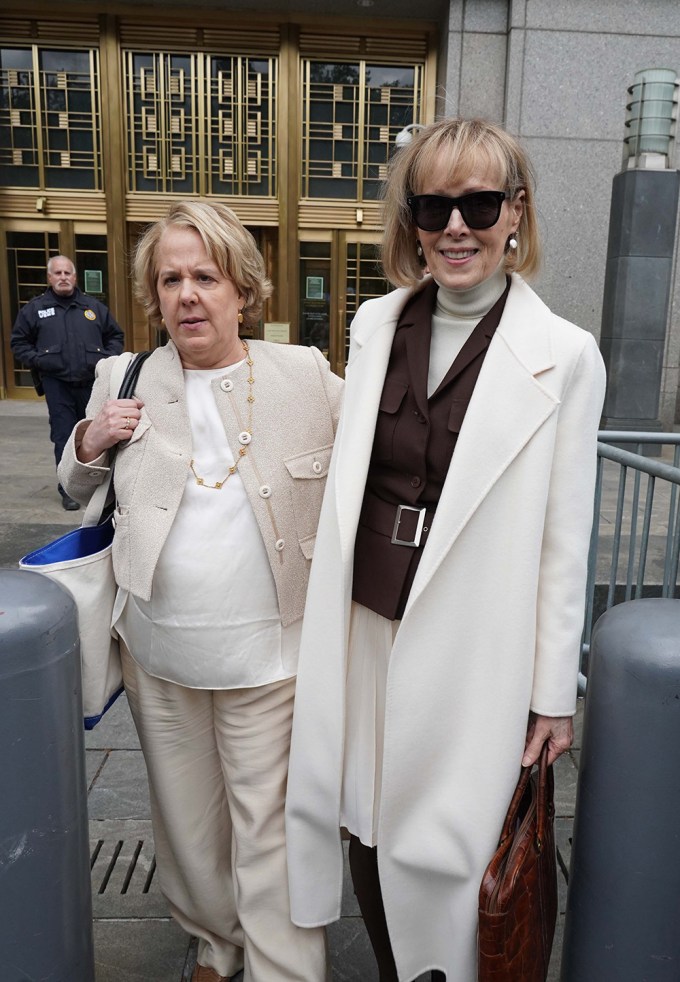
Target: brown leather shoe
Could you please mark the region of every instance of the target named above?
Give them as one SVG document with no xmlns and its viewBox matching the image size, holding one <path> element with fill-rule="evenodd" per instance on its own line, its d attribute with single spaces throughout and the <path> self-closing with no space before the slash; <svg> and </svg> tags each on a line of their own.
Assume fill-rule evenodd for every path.
<svg viewBox="0 0 680 982">
<path fill-rule="evenodd" d="M 230 982 L 230 977 L 222 976 L 217 973 L 217 971 L 212 968 L 197 964 L 191 976 L 191 982 Z"/>
</svg>

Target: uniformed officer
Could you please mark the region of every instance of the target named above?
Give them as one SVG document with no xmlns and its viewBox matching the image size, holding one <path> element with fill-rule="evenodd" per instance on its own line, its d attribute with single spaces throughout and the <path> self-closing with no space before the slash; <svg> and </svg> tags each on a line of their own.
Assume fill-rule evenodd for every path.
<svg viewBox="0 0 680 982">
<path fill-rule="evenodd" d="M 64 447 L 76 423 L 84 417 L 94 380 L 95 365 L 100 359 L 122 353 L 125 336 L 108 309 L 102 302 L 81 292 L 78 287 L 75 266 L 67 256 L 50 257 L 47 267 L 48 290 L 22 307 L 12 330 L 11 347 L 17 359 L 32 371 L 34 378 L 39 379 L 47 402 L 51 434 L 57 466 L 60 461 Z M 80 506 L 58 485 L 65 510 L 77 510 Z"/>
</svg>

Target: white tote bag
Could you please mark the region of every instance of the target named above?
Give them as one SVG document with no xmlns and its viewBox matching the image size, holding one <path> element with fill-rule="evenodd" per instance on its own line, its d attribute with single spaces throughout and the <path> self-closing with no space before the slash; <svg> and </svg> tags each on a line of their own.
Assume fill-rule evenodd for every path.
<svg viewBox="0 0 680 982">
<path fill-rule="evenodd" d="M 86 509 L 81 527 L 72 531 L 43 547 L 23 557 L 19 563 L 20 568 L 44 574 L 65 587 L 72 596 L 77 606 L 80 646 L 84 727 L 91 730 L 124 690 L 117 634 L 111 631 L 112 612 L 117 590 L 113 570 L 111 552 L 114 531 L 112 517 L 101 522 L 113 478 L 115 456 L 108 477 L 95 491 Z M 119 356 L 112 372 L 110 390 L 114 399 L 130 397 L 143 360 L 150 353 L 146 352 L 141 356 Z"/>
</svg>

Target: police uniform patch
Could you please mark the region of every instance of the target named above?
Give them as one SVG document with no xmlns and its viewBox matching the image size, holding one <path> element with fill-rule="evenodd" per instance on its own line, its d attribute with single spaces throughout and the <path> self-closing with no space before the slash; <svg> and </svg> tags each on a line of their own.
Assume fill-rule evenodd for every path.
<svg viewBox="0 0 680 982">
<path fill-rule="evenodd" d="M 96 316 L 95 312 L 91 309 L 88 309 L 84 311 L 84 315 L 87 319 L 91 321 L 96 320 Z"/>
</svg>

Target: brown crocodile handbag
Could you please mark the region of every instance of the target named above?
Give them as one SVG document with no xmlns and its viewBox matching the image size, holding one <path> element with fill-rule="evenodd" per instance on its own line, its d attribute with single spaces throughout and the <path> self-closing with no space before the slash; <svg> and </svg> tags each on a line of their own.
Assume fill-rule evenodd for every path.
<svg viewBox="0 0 680 982">
<path fill-rule="evenodd" d="M 505 819 L 498 848 L 484 874 L 479 895 L 478 982 L 546 982 L 557 914 L 557 888 L 554 834 L 554 783 L 552 767 L 547 765 L 548 749 L 546 742 L 538 762 L 538 770 L 531 774 L 532 768 L 523 768 Z"/>
</svg>

